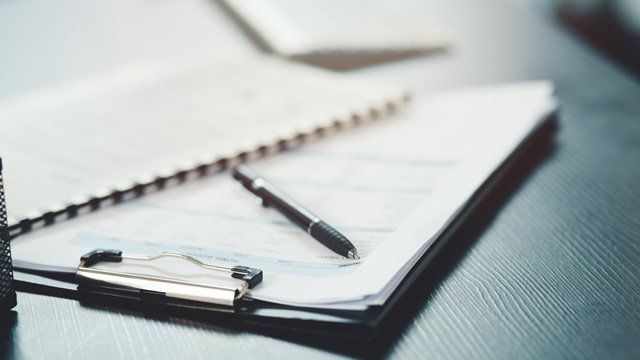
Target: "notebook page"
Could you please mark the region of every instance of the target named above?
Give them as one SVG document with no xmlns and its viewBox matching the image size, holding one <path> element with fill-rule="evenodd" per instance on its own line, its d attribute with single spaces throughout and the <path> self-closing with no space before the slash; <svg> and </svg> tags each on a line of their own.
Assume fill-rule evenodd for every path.
<svg viewBox="0 0 640 360">
<path fill-rule="evenodd" d="M 6 182 L 10 216 L 16 216 L 60 202 L 75 203 L 74 198 L 80 195 L 89 195 L 102 188 L 111 189 L 122 186 L 128 182 L 181 167 L 189 168 L 193 162 L 202 159 L 213 159 L 243 150 L 255 150 L 258 146 L 274 144 L 277 139 L 291 139 L 298 131 L 306 131 L 356 112 L 385 105 L 388 101 L 403 96 L 400 90 L 341 78 L 327 72 L 274 60 L 252 59 L 211 60 L 201 63 L 169 66 L 153 63 L 129 64 L 52 88 L 42 90 L 0 103 L 0 116 L 3 120 L 0 136 L 0 152 L 5 160 L 7 177 Z"/>
<path fill-rule="evenodd" d="M 18 238 L 12 243 L 14 259 L 58 266 L 74 266 L 81 255 L 96 248 L 113 248 L 133 253 L 152 254 L 164 251 L 184 252 L 205 261 L 227 265 L 244 265 L 259 268 L 265 271 L 264 283 L 249 293 L 253 298 L 291 305 L 351 309 L 382 303 L 416 258 L 427 249 L 431 241 L 483 182 L 550 110 L 551 85 L 541 82 L 458 91 L 437 96 L 415 103 L 398 121 L 375 123 L 352 132 L 345 132 L 299 149 L 279 154 L 252 164 L 257 171 L 350 238 L 363 257 L 362 262 L 344 259 L 330 251 L 289 222 L 275 210 L 259 206 L 255 197 L 239 186 L 226 174 L 221 174 L 132 201 Z M 114 268 L 130 272 L 173 276 L 199 282 L 213 282 L 210 277 L 181 265 L 168 263 L 155 268 L 116 264 Z"/>
</svg>

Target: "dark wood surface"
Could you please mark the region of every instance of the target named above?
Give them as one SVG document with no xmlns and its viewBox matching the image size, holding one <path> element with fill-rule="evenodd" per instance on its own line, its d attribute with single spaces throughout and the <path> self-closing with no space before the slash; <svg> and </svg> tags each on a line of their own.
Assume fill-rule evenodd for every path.
<svg viewBox="0 0 640 360">
<path fill-rule="evenodd" d="M 454 45 L 448 53 L 359 70 L 345 76 L 362 76 L 402 84 L 415 90 L 417 102 L 421 93 L 460 85 L 547 78 L 555 82 L 561 107 L 558 132 L 553 143 L 538 148 L 468 226 L 453 240 L 433 265 L 429 276 L 416 287 L 415 296 L 390 329 L 369 351 L 350 343 L 320 343 L 311 338 L 292 339 L 237 330 L 190 320 L 166 319 L 112 309 L 84 307 L 70 300 L 19 292 L 18 307 L 0 326 L 0 350 L 9 358 L 226 358 L 263 357 L 320 358 L 334 355 L 415 358 L 541 358 L 640 359 L 640 86 L 636 81 L 557 26 L 528 9 L 505 0 L 459 1 L 424 1 L 417 5 L 426 16 L 434 17 L 450 30 Z M 131 60 L 165 56 L 182 51 L 206 53 L 255 51 L 214 3 L 186 2 L 107 2 L 96 5 L 77 0 L 51 2 L 32 0 L 0 2 L 0 80 L 0 99 Z"/>
</svg>

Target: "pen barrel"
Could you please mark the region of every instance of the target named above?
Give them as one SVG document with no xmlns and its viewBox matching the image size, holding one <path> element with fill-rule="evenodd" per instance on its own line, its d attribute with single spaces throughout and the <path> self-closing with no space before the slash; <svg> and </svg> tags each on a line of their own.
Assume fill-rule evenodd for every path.
<svg viewBox="0 0 640 360">
<path fill-rule="evenodd" d="M 309 229 L 309 234 L 331 250 L 343 256 L 347 257 L 350 250 L 356 250 L 354 246 L 344 235 L 323 221 L 317 221 Z"/>
<path fill-rule="evenodd" d="M 351 259 L 360 259 L 355 247 L 345 236 L 310 212 L 284 193 L 268 182 L 256 174 L 246 166 L 238 165 L 232 172 L 233 177 L 237 180 L 247 189 L 261 199 L 264 206 L 271 206 L 275 208 L 299 227 L 306 231 L 314 238 L 331 250 L 338 254 Z"/>
<path fill-rule="evenodd" d="M 290 220 L 303 229 L 305 229 L 318 218 L 316 216 L 299 204 L 286 194 L 269 184 L 264 184 L 254 192 L 262 199 L 264 205 L 276 208 Z"/>
</svg>

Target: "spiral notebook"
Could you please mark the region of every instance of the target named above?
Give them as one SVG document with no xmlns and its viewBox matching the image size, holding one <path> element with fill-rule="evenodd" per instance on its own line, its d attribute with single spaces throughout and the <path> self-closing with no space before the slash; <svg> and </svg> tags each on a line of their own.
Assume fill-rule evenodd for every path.
<svg viewBox="0 0 640 360">
<path fill-rule="evenodd" d="M 81 214 L 227 168 L 237 162 L 269 154 L 365 122 L 385 116 L 394 111 L 408 99 L 406 93 L 395 88 L 353 80 L 330 73 L 283 61 L 251 58 L 214 60 L 179 64 L 137 63 L 127 64 L 47 89 L 35 91 L 0 103 L 0 116 L 3 120 L 0 133 L 0 153 L 10 171 L 5 181 L 10 212 L 8 220 L 10 237 Z"/>
</svg>

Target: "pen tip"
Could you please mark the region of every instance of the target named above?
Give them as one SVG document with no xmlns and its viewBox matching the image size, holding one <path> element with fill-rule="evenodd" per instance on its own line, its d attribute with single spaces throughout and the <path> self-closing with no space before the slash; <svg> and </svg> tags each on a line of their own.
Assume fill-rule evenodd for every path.
<svg viewBox="0 0 640 360">
<path fill-rule="evenodd" d="M 348 258 L 351 259 L 356 260 L 360 260 L 361 258 L 359 254 L 354 250 L 350 250 L 348 253 Z"/>
</svg>

